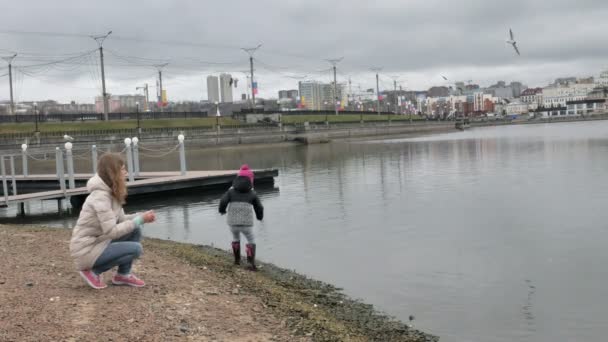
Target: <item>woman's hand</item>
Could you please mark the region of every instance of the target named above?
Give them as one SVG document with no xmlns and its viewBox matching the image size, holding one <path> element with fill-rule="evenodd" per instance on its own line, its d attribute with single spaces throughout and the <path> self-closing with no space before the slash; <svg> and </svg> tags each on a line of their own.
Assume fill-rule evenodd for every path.
<svg viewBox="0 0 608 342">
<path fill-rule="evenodd" d="M 148 210 L 150 211 L 146 211 L 142 216 L 145 223 L 151 223 L 155 221 L 156 219 L 156 215 L 154 211 L 152 210 Z"/>
</svg>

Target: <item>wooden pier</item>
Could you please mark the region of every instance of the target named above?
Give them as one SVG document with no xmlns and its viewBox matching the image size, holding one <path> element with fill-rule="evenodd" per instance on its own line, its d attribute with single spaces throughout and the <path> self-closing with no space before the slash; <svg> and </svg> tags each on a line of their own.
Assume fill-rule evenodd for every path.
<svg viewBox="0 0 608 342">
<path fill-rule="evenodd" d="M 178 172 L 142 172 L 131 182 L 127 182 L 128 195 L 133 196 L 147 194 L 160 194 L 164 192 L 198 188 L 206 188 L 223 186 L 228 188 L 232 182 L 238 171 L 234 170 L 223 170 L 221 171 L 188 171 L 185 176 Z M 0 207 L 7 207 L 12 204 L 20 205 L 20 212 L 23 213 L 24 202 L 39 200 L 58 200 L 59 211 L 62 209 L 62 199 L 69 199 L 73 207 L 80 207 L 88 194 L 86 186 L 80 186 L 72 189 L 41 191 L 0 197 Z M 32 184 L 50 183 L 56 188 L 60 186 L 56 175 L 32 175 L 27 177 L 21 176 L 16 177 L 17 184 L 34 183 Z M 255 170 L 256 183 L 272 183 L 278 174 L 278 170 L 274 169 Z M 93 174 L 76 174 L 74 178 L 84 182 L 90 178 Z"/>
</svg>

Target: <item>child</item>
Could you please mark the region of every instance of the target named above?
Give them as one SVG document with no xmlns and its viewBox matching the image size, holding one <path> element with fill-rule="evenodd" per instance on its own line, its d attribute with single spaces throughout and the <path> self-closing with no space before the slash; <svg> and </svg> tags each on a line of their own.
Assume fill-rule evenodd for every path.
<svg viewBox="0 0 608 342">
<path fill-rule="evenodd" d="M 80 274 L 87 284 L 96 289 L 104 289 L 106 285 L 99 275 L 118 265 L 118 270 L 111 280 L 114 285 L 125 285 L 137 287 L 141 287 L 145 285 L 143 281 L 131 273 L 132 262 L 142 254 L 141 237 L 141 228 L 143 224 L 155 221 L 155 214 L 152 210 L 141 214 L 125 215 L 122 206 L 127 195 L 125 163 L 121 156 L 116 154 L 104 154 L 99 160 L 96 174 L 87 183 L 88 197 L 84 203 L 70 241 L 70 252 L 75 261 Z"/>
<path fill-rule="evenodd" d="M 253 184 L 254 174 L 245 163 L 241 168 L 230 189 L 222 196 L 219 207 L 219 211 L 222 215 L 228 213 L 227 221 L 233 235 L 232 248 L 234 256 L 234 265 L 240 265 L 240 234 L 245 235 L 247 242 L 246 246 L 247 260 L 250 264 L 249 269 L 255 271 L 257 270 L 255 263 L 256 246 L 253 233 L 253 211 L 255 211 L 256 218 L 261 221 L 263 218 L 263 213 L 264 209 L 257 195 L 253 189 Z"/>
</svg>

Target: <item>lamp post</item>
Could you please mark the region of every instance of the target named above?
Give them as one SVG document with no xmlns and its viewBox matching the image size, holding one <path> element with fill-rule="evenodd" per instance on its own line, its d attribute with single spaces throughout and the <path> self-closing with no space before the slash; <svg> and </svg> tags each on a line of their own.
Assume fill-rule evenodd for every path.
<svg viewBox="0 0 608 342">
<path fill-rule="evenodd" d="M 141 134 L 140 119 L 140 103 L 138 102 L 136 102 L 136 108 L 137 126 L 137 130 L 138 134 Z"/>
<path fill-rule="evenodd" d="M 37 102 L 34 102 L 34 107 L 35 125 L 35 133 L 39 134 L 38 123 L 38 115 L 37 106 Z"/>
<path fill-rule="evenodd" d="M 216 101 L 215 103 L 216 107 L 216 128 L 220 129 L 219 128 L 219 118 L 221 115 L 219 107 L 219 102 Z"/>
</svg>

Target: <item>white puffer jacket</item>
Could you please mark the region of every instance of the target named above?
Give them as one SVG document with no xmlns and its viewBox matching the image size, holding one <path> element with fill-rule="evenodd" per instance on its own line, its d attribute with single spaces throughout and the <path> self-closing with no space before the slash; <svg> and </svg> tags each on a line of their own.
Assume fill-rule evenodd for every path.
<svg viewBox="0 0 608 342">
<path fill-rule="evenodd" d="M 87 183 L 88 196 L 82 207 L 79 218 L 73 230 L 70 246 L 71 256 L 75 258 L 76 265 L 78 270 L 90 270 L 98 258 L 113 239 L 117 239 L 132 232 L 135 228 L 135 224 L 132 220 L 138 215 L 125 215 L 121 204 L 112 197 L 111 190 L 99 176 L 95 175 Z"/>
</svg>

